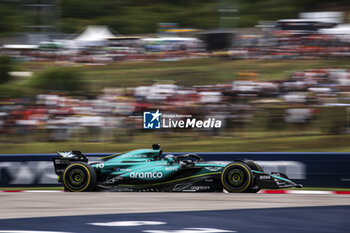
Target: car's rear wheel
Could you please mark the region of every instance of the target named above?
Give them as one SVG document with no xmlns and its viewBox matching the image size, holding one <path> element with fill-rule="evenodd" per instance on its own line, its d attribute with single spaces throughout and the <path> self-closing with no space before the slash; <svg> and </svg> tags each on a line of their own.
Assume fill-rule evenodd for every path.
<svg viewBox="0 0 350 233">
<path fill-rule="evenodd" d="M 96 173 L 92 167 L 88 164 L 83 162 L 78 162 L 80 163 L 75 163 L 68 165 L 63 174 L 63 181 L 65 190 L 73 192 L 78 192 L 91 191 L 94 186 L 95 186 L 96 180 Z"/>
<path fill-rule="evenodd" d="M 253 175 L 251 169 L 245 164 L 244 163 L 236 162 L 237 163 L 232 163 L 227 165 L 221 175 L 221 181 L 224 188 L 225 189 L 229 192 L 243 192 L 251 187 L 253 182 Z"/>
</svg>

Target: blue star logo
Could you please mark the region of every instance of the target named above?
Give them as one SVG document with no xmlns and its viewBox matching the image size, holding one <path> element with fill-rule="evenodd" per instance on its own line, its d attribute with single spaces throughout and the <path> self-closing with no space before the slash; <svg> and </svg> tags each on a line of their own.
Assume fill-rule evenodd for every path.
<svg viewBox="0 0 350 233">
<path fill-rule="evenodd" d="M 161 127 L 161 114 L 158 109 L 157 111 L 149 112 L 144 112 L 143 115 L 143 128 L 146 129 L 160 129 Z"/>
</svg>

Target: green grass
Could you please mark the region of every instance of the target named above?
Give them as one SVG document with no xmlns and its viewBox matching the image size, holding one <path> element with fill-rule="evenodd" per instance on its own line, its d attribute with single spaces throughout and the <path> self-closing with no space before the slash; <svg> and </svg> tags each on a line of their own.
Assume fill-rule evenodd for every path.
<svg viewBox="0 0 350 233">
<path fill-rule="evenodd" d="M 250 60 L 238 60 L 238 61 L 214 59 L 196 59 L 194 60 L 163 62 L 155 61 L 127 63 L 119 63 L 103 67 L 90 67 L 86 68 L 86 79 L 98 89 L 105 87 L 122 87 L 135 86 L 143 84 L 151 84 L 157 80 L 173 80 L 180 84 L 185 86 L 224 83 L 229 83 L 238 78 L 237 73 L 242 72 L 254 72 L 259 73 L 258 80 L 271 80 L 284 79 L 291 73 L 288 71 L 294 71 L 324 67 L 349 67 L 348 61 L 331 60 L 301 61 L 296 60 L 290 61 L 272 61 Z"/>
<path fill-rule="evenodd" d="M 136 136 L 131 140 L 124 142 L 84 142 L 73 140 L 65 142 L 38 142 L 14 143 L 0 144 L 0 154 L 31 153 L 54 153 L 57 151 L 74 150 L 72 149 L 80 150 L 87 153 L 119 152 L 142 148 L 148 148 L 154 143 L 160 143 L 164 152 L 260 152 L 265 151 L 274 152 L 350 152 L 349 139 L 350 141 L 350 135 L 331 135 L 289 136 L 269 135 L 265 132 L 265 136 L 258 136 L 261 134 L 238 134 L 235 136 L 197 136 L 191 133 L 187 133 L 179 135 L 171 136 L 155 133 L 144 133 Z"/>
<path fill-rule="evenodd" d="M 184 86 L 201 85 L 221 83 L 229 83 L 238 78 L 237 73 L 242 72 L 254 72 L 259 73 L 258 80 L 275 80 L 284 79 L 293 71 L 326 67 L 350 67 L 348 60 L 280 60 L 276 61 L 254 60 L 228 60 L 212 58 L 204 58 L 202 59 L 195 59 L 176 61 L 158 61 L 120 62 L 100 67 L 91 67 L 80 64 L 76 65 L 85 72 L 85 79 L 88 83 L 92 91 L 99 91 L 106 87 L 132 87 L 140 85 L 150 85 L 159 80 L 174 80 L 179 84 Z M 24 63 L 18 66 L 20 70 L 34 71 L 34 75 L 41 71 L 56 65 L 53 63 Z M 10 86 L 22 88 L 31 84 L 30 78 L 28 79 L 17 79 L 12 82 Z"/>
</svg>

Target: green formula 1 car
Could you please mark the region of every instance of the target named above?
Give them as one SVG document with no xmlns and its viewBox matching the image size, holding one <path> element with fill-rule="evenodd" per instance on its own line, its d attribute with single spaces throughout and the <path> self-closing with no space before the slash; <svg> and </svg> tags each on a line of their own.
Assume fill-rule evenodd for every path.
<svg viewBox="0 0 350 233">
<path fill-rule="evenodd" d="M 238 192 L 257 193 L 261 188 L 276 189 L 294 187 L 303 187 L 293 182 L 283 173 L 277 173 L 266 174 L 258 164 L 251 160 L 237 160 L 226 165 L 211 163 L 207 163 L 199 156 L 195 154 L 171 155 L 162 156 L 162 151 L 158 144 L 154 144 L 152 149 L 145 149 L 135 150 L 125 153 L 108 156 L 101 159 L 101 162 L 88 163 L 87 157 L 79 151 L 63 152 L 58 152 L 59 157 L 53 159 L 56 173 L 60 182 L 62 182 L 66 191 L 78 192 L 87 191 L 152 191 L 181 192 L 185 191 L 192 192 L 221 192 L 225 190 L 229 192 Z"/>
</svg>

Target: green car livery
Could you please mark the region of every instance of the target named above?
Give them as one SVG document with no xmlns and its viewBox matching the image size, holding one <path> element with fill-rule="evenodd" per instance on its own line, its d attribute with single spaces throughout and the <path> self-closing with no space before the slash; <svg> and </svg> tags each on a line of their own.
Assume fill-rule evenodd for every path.
<svg viewBox="0 0 350 233">
<path fill-rule="evenodd" d="M 73 192 L 92 191 L 153 191 L 176 192 L 221 192 L 225 190 L 229 192 L 238 192 L 257 193 L 261 188 L 276 189 L 294 187 L 303 187 L 293 182 L 284 173 L 273 172 L 270 174 L 265 173 L 259 165 L 251 160 L 237 160 L 228 164 L 207 163 L 198 155 L 192 153 L 174 156 L 170 154 L 163 156 L 159 144 L 154 144 L 151 149 L 140 149 L 120 154 L 116 154 L 101 158 L 100 162 L 88 163 L 88 158 L 79 151 L 62 152 L 58 152 L 59 157 L 53 159 L 56 174 L 58 175 L 58 180 L 63 183 L 65 190 Z"/>
</svg>

